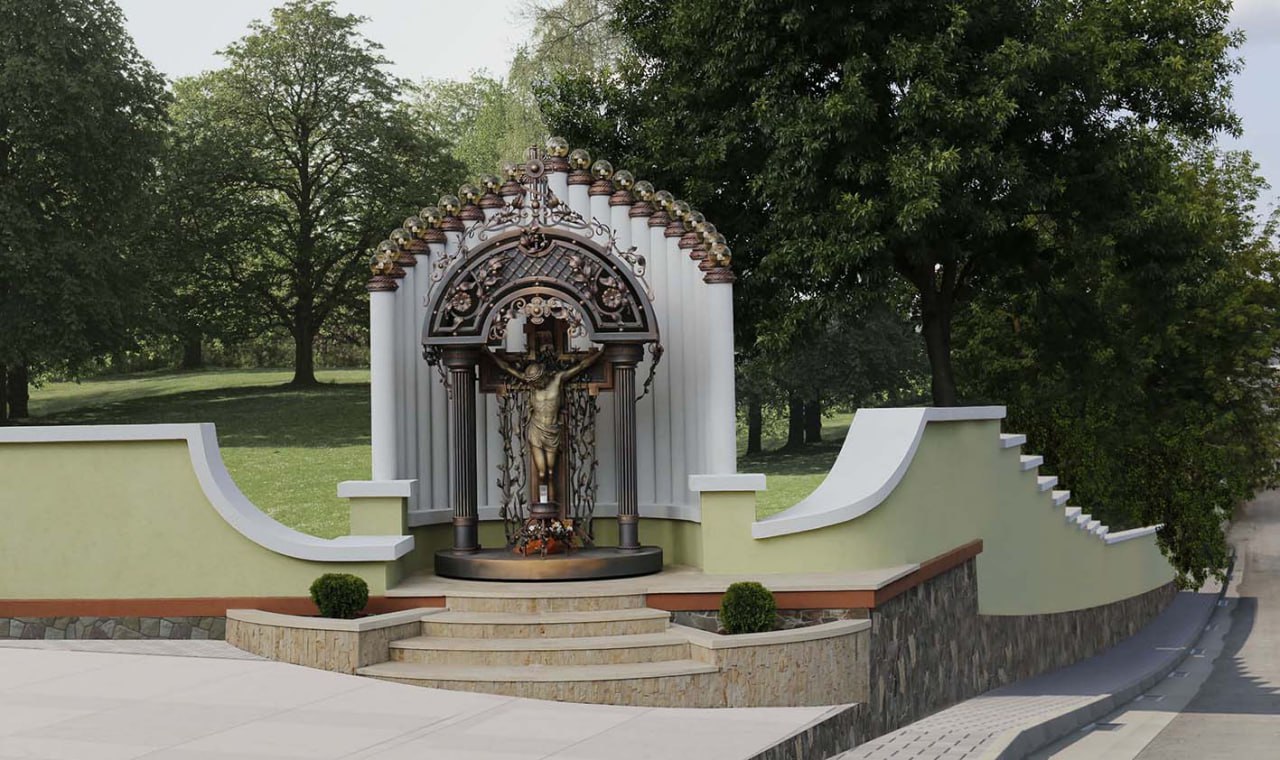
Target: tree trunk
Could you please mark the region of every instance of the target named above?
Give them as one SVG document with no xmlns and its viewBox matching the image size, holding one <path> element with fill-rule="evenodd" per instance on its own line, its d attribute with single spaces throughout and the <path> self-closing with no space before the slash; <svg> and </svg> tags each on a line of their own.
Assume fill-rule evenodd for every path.
<svg viewBox="0 0 1280 760">
<path fill-rule="evenodd" d="M 752 398 L 748 403 L 747 417 L 748 429 L 746 455 L 760 454 L 762 450 L 762 434 L 763 420 L 762 405 L 759 399 Z"/>
<path fill-rule="evenodd" d="M 811 401 L 806 404 L 804 413 L 805 433 L 805 443 L 820 443 L 822 440 L 822 405 L 821 401 Z"/>
<path fill-rule="evenodd" d="M 295 342 L 294 376 L 290 384 L 296 386 L 313 386 L 318 384 L 315 374 L 314 359 L 314 334 L 309 325 L 301 324 L 295 326 L 293 334 Z"/>
<path fill-rule="evenodd" d="M 789 401 L 789 414 L 788 437 L 785 449 L 796 449 L 802 447 L 804 443 L 805 424 L 805 404 L 800 400 L 793 398 Z"/>
<path fill-rule="evenodd" d="M 24 419 L 29 417 L 29 372 L 26 364 L 18 364 L 8 369 L 6 386 L 8 406 L 8 419 Z"/>
<path fill-rule="evenodd" d="M 185 370 L 191 370 L 203 368 L 203 352 L 202 335 L 198 332 L 185 336 L 183 347 L 183 355 L 180 367 Z"/>
<path fill-rule="evenodd" d="M 957 395 L 951 361 L 951 310 L 949 301 L 945 301 L 934 294 L 932 298 L 925 298 L 926 303 L 922 311 L 922 331 L 926 346 L 931 372 L 931 386 L 934 406 L 947 407 L 957 405 Z"/>
</svg>

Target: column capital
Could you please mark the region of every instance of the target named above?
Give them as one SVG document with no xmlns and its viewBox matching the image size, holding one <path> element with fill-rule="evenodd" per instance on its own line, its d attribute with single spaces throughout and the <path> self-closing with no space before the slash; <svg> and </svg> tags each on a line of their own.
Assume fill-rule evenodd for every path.
<svg viewBox="0 0 1280 760">
<path fill-rule="evenodd" d="M 726 266 L 714 266 L 707 269 L 703 279 L 704 283 L 711 284 L 731 284 L 736 281 L 736 277 L 731 269 Z"/>
<path fill-rule="evenodd" d="M 615 368 L 622 367 L 629 367 L 633 368 L 643 360 L 644 350 L 642 344 L 628 343 L 608 344 L 605 348 L 605 357 Z"/>
<path fill-rule="evenodd" d="M 473 346 L 449 346 L 441 349 L 441 362 L 451 370 L 472 368 L 478 363 L 480 354 L 479 349 Z"/>
</svg>

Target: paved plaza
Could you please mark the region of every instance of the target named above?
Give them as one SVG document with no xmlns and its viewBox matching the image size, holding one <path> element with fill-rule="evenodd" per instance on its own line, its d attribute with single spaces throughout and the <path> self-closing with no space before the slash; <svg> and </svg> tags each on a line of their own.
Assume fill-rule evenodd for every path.
<svg viewBox="0 0 1280 760">
<path fill-rule="evenodd" d="M 558 703 L 411 687 L 246 657 L 221 642 L 51 642 L 43 645 L 7 641 L 0 649 L 0 759 L 85 760 L 277 760 L 283 758 L 405 760 L 632 760 L 689 757 L 711 760 L 749 758 L 834 709 L 825 707 L 700 710 L 658 709 Z M 192 656 L 128 653 L 166 650 Z"/>
</svg>

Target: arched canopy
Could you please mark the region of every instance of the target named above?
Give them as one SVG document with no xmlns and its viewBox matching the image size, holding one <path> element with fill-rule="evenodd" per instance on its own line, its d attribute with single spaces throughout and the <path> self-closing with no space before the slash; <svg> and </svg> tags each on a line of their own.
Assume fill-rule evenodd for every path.
<svg viewBox="0 0 1280 760">
<path fill-rule="evenodd" d="M 530 307 L 553 317 L 581 318 L 581 327 L 594 342 L 652 343 L 659 340 L 655 314 L 643 283 L 629 265 L 588 238 L 561 230 L 534 227 L 505 231 L 451 263 L 429 297 L 422 341 L 424 346 L 482 345 L 494 337 L 499 322 L 502 330 L 514 304 L 529 313 Z"/>
</svg>

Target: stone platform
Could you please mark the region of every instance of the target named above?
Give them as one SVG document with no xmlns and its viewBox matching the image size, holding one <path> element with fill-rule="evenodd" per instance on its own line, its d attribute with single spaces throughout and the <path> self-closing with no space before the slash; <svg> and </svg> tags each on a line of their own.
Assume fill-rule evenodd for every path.
<svg viewBox="0 0 1280 760">
<path fill-rule="evenodd" d="M 574 581 L 632 577 L 659 573 L 663 567 L 663 552 L 661 548 L 649 546 L 633 550 L 627 550 L 611 547 L 596 547 L 577 549 L 567 553 L 524 556 L 506 548 L 463 552 L 445 549 L 435 554 L 435 568 L 437 575 L 457 579 L 527 582 L 532 581 Z"/>
</svg>

